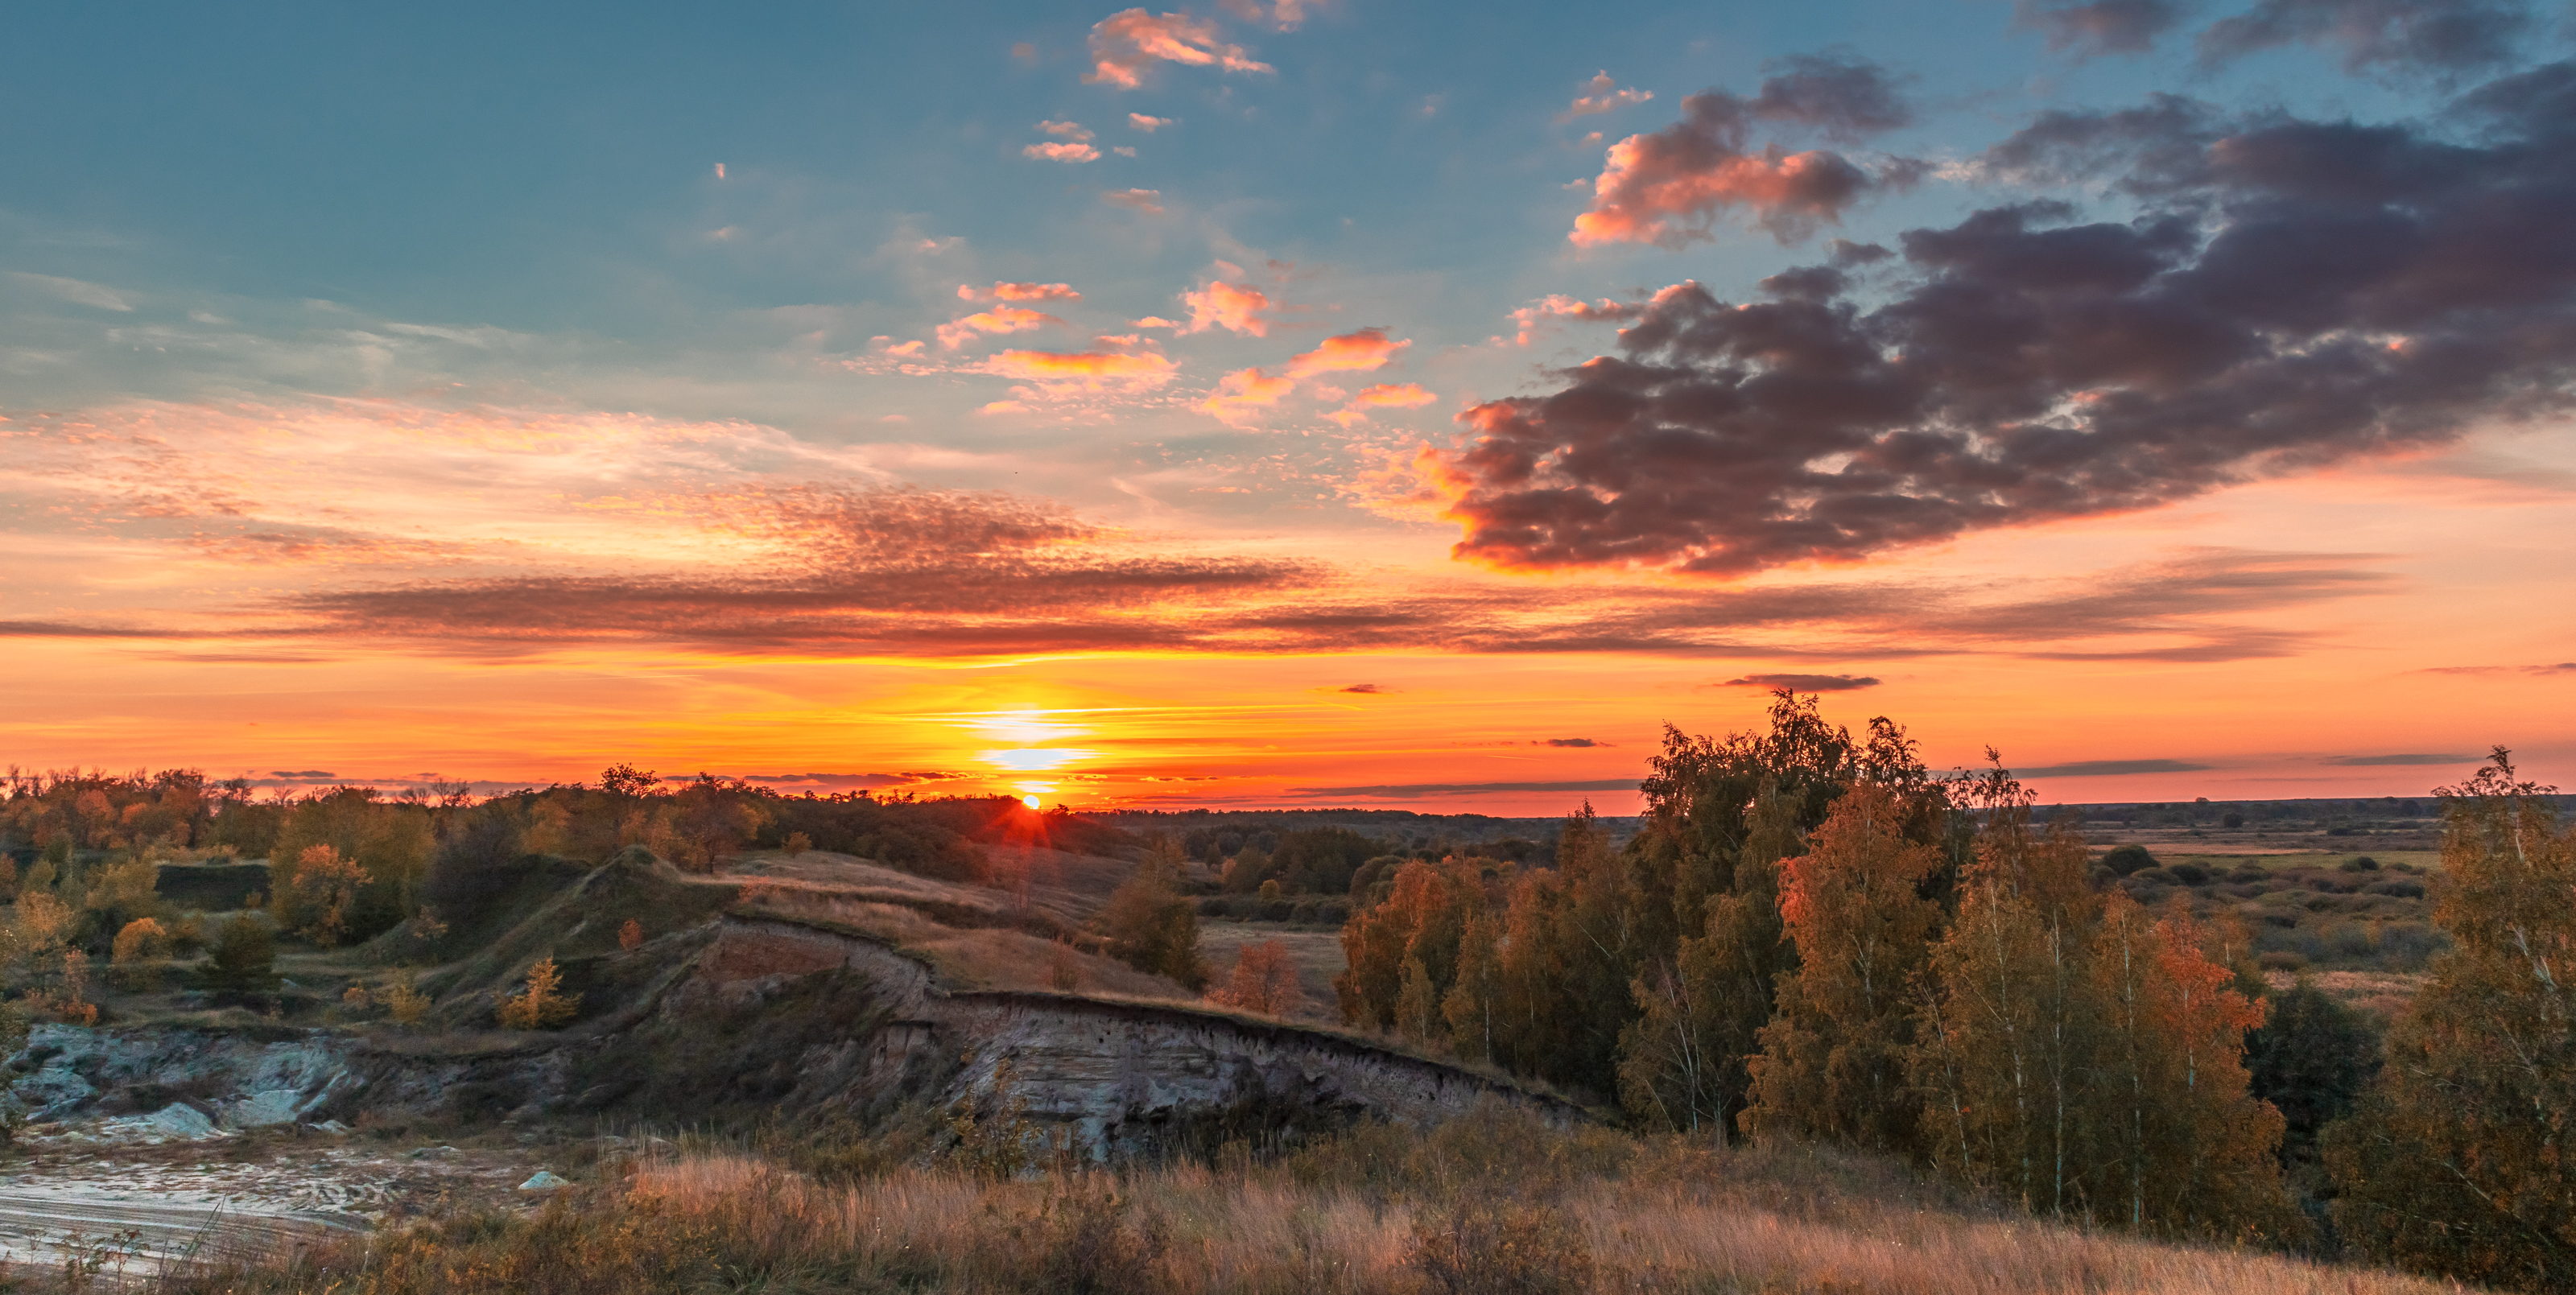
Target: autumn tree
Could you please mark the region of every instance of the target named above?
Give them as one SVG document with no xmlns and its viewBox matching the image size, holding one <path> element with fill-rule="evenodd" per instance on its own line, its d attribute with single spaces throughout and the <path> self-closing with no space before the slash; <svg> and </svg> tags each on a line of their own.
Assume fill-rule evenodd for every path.
<svg viewBox="0 0 2576 1295">
<path fill-rule="evenodd" d="M 1397 870 L 1392 888 L 1383 900 L 1356 910 L 1341 932 L 1346 968 L 1334 982 L 1344 1021 L 1384 1029 L 1397 1027 L 1408 963 L 1420 966 L 1421 993 L 1431 994 L 1434 1010 L 1447 987 L 1454 982 L 1459 943 L 1469 915 L 1482 909 L 1482 892 L 1455 861 L 1408 860 Z"/>
<path fill-rule="evenodd" d="M 2567 1154 L 2568 1121 L 2576 1100 L 2576 902 L 2576 832 L 2559 828 L 2550 789 L 2520 778 L 2504 748 L 2466 783 L 2439 790 L 2446 802 L 2441 891 L 2434 918 L 2455 941 L 2389 1039 L 2387 1064 L 2352 1119 L 2328 1132 L 2325 1157 L 2339 1192 L 2335 1216 L 2356 1245 L 2373 1258 L 2474 1281 L 2536 1291 L 2576 1289 L 2576 1159 Z"/>
<path fill-rule="evenodd" d="M 497 1011 L 499 1023 L 506 1029 L 531 1030 L 558 1026 L 571 1020 L 578 1012 L 582 994 L 562 994 L 560 988 L 561 972 L 549 954 L 532 965 L 521 990 L 503 1001 Z"/>
<path fill-rule="evenodd" d="M 2302 1227 L 2287 1198 L 2277 1154 L 2284 1124 L 2278 1109 L 2253 1097 L 2243 1059 L 2246 1033 L 2263 1022 L 2263 1006 L 2234 989 L 2234 972 L 2206 956 L 2201 927 L 2182 905 L 2153 923 L 2135 903 L 2115 891 L 2105 906 L 2092 958 L 2103 1040 L 2096 1058 L 2092 1116 L 2098 1143 L 2093 1194 L 2097 1217 L 2129 1227 L 2192 1235 L 2296 1236 Z"/>
<path fill-rule="evenodd" d="M 1797 948 L 1800 968 L 1779 980 L 1776 1017 L 1760 1031 L 1761 1054 L 1750 1061 L 1752 1101 L 1744 1119 L 1749 1132 L 1826 1138 L 1873 1150 L 1906 1152 L 1914 1146 L 1915 1109 L 1904 1068 L 1914 1029 L 1911 990 L 1941 916 L 1938 905 L 1918 892 L 1940 863 L 1935 849 L 1906 839 L 1907 802 L 1893 786 L 1865 780 L 1839 797 L 1801 855 L 1784 861 L 1781 909 L 1785 931 Z"/>
<path fill-rule="evenodd" d="M 1952 789 L 1979 821 L 1957 915 L 1932 952 L 1915 1019 L 1918 1045 L 1909 1060 L 1913 1081 L 1926 1098 L 1921 1129 L 1924 1151 L 1937 1164 L 1970 1184 L 2016 1198 L 2028 1209 L 2064 1214 L 2083 1201 L 2093 1023 L 2098 1014 L 2090 963 L 2098 903 L 2087 882 L 2088 850 L 2069 819 L 2040 830 L 2033 822 L 2032 797 L 1989 749 L 1990 771 Z"/>
<path fill-rule="evenodd" d="M 1778 977 L 1793 969 L 1795 947 L 1784 939 L 1779 900 L 1780 861 L 1803 850 L 1796 800 L 1782 791 L 1776 776 L 1759 781 L 1726 892 L 1709 899 L 1702 933 L 1683 939 L 1671 964 L 1651 966 L 1630 982 L 1639 1015 L 1620 1036 L 1619 1093 L 1631 1116 L 1651 1125 L 1712 1134 L 1724 1142 L 1744 1107 L 1751 1078 L 1746 1060 L 1760 1048 L 1759 1032 L 1771 1020 Z"/>
<path fill-rule="evenodd" d="M 1205 988 L 1209 976 L 1199 945 L 1196 906 L 1179 892 L 1177 880 L 1169 864 L 1150 858 L 1112 894 L 1100 917 L 1101 927 L 1110 940 L 1110 952 L 1130 965 L 1149 974 L 1165 976 L 1194 991 Z"/>
<path fill-rule="evenodd" d="M 1284 942 L 1273 938 L 1243 948 L 1224 986 L 1209 991 L 1208 998 L 1218 1005 L 1261 1014 L 1282 1017 L 1293 1015 L 1305 1002 L 1293 956 Z"/>
<path fill-rule="evenodd" d="M 324 948 L 335 947 L 349 931 L 352 913 L 360 891 L 371 878 L 355 858 L 343 856 L 330 844 L 317 844 L 302 850 L 292 880 L 293 906 L 288 910 L 296 916 L 300 928 Z"/>
</svg>

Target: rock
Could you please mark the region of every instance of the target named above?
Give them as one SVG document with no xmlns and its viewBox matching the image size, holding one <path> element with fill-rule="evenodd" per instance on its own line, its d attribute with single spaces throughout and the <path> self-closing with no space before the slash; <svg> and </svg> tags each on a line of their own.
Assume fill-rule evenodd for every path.
<svg viewBox="0 0 2576 1295">
<path fill-rule="evenodd" d="M 348 1126 L 336 1119 L 322 1121 L 312 1127 L 317 1131 L 334 1135 L 345 1135 L 350 1131 Z"/>
<path fill-rule="evenodd" d="M 205 1114 L 183 1103 L 173 1103 L 146 1118 L 148 1122 L 169 1136 L 191 1140 L 204 1140 L 224 1136 Z"/>
<path fill-rule="evenodd" d="M 539 1193 L 551 1192 L 571 1186 L 570 1181 L 545 1170 L 541 1170 L 517 1187 L 520 1192 Z"/>
<path fill-rule="evenodd" d="M 279 1088 L 256 1092 L 232 1104 L 225 1112 L 231 1123 L 242 1128 L 257 1128 L 293 1123 L 300 1113 L 302 1095 L 294 1089 Z"/>
<path fill-rule="evenodd" d="M 410 1158 L 419 1159 L 445 1159 L 459 1154 L 457 1147 L 443 1146 L 419 1148 L 410 1153 Z"/>
</svg>

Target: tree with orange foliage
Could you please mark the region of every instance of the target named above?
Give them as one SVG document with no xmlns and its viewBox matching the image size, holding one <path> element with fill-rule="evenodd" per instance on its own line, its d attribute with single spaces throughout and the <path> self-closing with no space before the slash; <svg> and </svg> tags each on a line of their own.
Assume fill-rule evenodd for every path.
<svg viewBox="0 0 2576 1295">
<path fill-rule="evenodd" d="M 2092 1122 L 2098 1142 L 2094 1201 L 2107 1221 L 2183 1234 L 2283 1238 L 2304 1230 L 2287 1196 L 2276 1154 L 2285 1122 L 2276 1108 L 2253 1097 L 2243 1061 L 2245 1034 L 2264 1020 L 2264 1006 L 2233 989 L 2234 973 L 2202 952 L 2205 933 L 2183 905 L 2152 924 L 2136 904 L 2116 892 L 2106 905 L 2092 957 L 2104 1039 L 2095 1061 L 2096 1089 Z"/>
<path fill-rule="evenodd" d="M 1470 915 L 1483 909 L 1482 891 L 1454 864 L 1413 860 L 1401 865 L 1387 899 L 1353 914 L 1341 934 L 1347 968 L 1333 981 L 1344 1021 L 1389 1029 L 1398 1025 L 1408 962 L 1420 963 L 1422 988 L 1416 995 L 1429 993 L 1434 1010 L 1455 978 L 1460 940 Z"/>
<path fill-rule="evenodd" d="M 630 918 L 618 930 L 618 943 L 622 950 L 631 951 L 641 946 L 645 941 L 646 936 L 638 920 Z"/>
<path fill-rule="evenodd" d="M 560 991 L 560 972 L 550 954 L 531 966 L 521 992 L 506 999 L 498 1010 L 499 1023 L 506 1029 L 527 1030 L 552 1027 L 569 1021 L 577 1014 L 582 994 L 563 995 Z"/>
<path fill-rule="evenodd" d="M 1797 947 L 1800 968 L 1779 981 L 1776 1017 L 1760 1031 L 1762 1053 L 1750 1061 L 1753 1100 L 1743 1119 L 1749 1132 L 1828 1138 L 1871 1150 L 1904 1152 L 1913 1148 L 1916 1109 L 1904 1068 L 1913 1037 L 1913 986 L 1941 917 L 1940 908 L 1917 892 L 1940 862 L 1935 850 L 1906 839 L 1906 802 L 1888 785 L 1861 781 L 1837 799 L 1803 855 L 1785 861 L 1781 909 L 1784 930 Z"/>
<path fill-rule="evenodd" d="M 2501 746 L 2486 767 L 2462 785 L 2440 789 L 2447 802 L 2438 921 L 2455 942 L 2388 1041 L 2388 1063 L 2352 1118 L 2328 1129 L 2324 1155 L 2341 1194 L 2335 1215 L 2357 1246 L 2374 1259 L 2531 1291 L 2576 1289 L 2576 1158 L 2568 1154 L 2569 1121 L 2576 1108 L 2576 849 L 2576 830 L 2559 827 L 2550 788 L 2521 779 Z"/>
<path fill-rule="evenodd" d="M 1225 986 L 1209 991 L 1208 1000 L 1221 1006 L 1278 1017 L 1289 1017 L 1303 1006 L 1305 999 L 1291 952 L 1283 941 L 1272 939 L 1249 945 L 1241 952 Z"/>
</svg>

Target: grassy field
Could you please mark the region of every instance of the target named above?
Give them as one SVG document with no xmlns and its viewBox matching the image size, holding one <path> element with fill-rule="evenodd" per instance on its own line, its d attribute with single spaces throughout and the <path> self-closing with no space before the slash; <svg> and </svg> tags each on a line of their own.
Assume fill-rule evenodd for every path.
<svg viewBox="0 0 2576 1295">
<path fill-rule="evenodd" d="M 1105 1171 L 1066 1164 L 1005 1180 L 911 1157 L 809 1152 L 787 1158 L 709 1148 L 640 1162 L 610 1157 L 575 1173 L 585 1184 L 532 1214 L 465 1211 L 390 1235 L 158 1279 L 159 1291 L 368 1295 L 750 1291 L 1048 1292 L 1565 1295 L 1694 1291 L 1714 1295 L 2028 1295 L 2073 1291 L 2215 1295 L 2429 1295 L 2455 1286 L 2217 1245 L 2159 1243 L 2009 1215 L 1961 1197 L 1888 1162 L 1786 1144 L 1737 1150 L 1594 1130 L 1562 1134 L 1486 1109 L 1424 1135 L 1375 1125 L 1286 1154 Z"/>
</svg>

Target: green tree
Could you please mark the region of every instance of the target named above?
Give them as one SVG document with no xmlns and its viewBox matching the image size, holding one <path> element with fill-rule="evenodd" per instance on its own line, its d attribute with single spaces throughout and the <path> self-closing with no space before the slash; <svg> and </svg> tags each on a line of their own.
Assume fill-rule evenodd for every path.
<svg viewBox="0 0 2576 1295">
<path fill-rule="evenodd" d="M 274 941 L 264 921 L 246 914 L 229 921 L 222 926 L 203 972 L 210 989 L 238 993 L 261 992 L 276 988 L 279 978 L 274 969 Z"/>
</svg>

